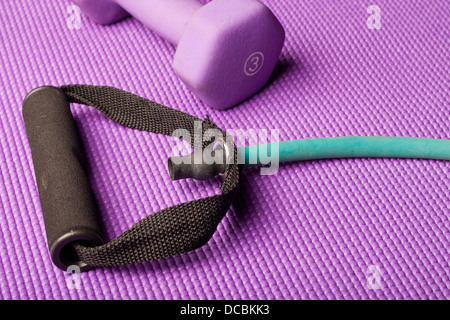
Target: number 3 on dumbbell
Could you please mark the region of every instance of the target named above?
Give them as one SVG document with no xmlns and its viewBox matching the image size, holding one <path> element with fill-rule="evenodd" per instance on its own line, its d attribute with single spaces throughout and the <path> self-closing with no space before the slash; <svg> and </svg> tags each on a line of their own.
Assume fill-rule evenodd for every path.
<svg viewBox="0 0 450 320">
<path fill-rule="evenodd" d="M 245 64 L 244 71 L 247 76 L 252 76 L 258 73 L 259 71 L 262 67 L 264 63 L 264 56 L 262 52 L 255 52 L 249 56 Z"/>
</svg>

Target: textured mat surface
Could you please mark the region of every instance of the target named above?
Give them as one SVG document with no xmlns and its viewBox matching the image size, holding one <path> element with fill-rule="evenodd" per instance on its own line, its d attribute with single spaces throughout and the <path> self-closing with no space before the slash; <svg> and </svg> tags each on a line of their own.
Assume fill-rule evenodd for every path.
<svg viewBox="0 0 450 320">
<path fill-rule="evenodd" d="M 80 30 L 71 30 L 66 26 L 68 1 L 1 1 L 0 36 L 0 299 L 317 299 L 391 299 L 450 299 L 450 191 L 450 163 L 441 161 L 360 159 L 304 162 L 281 165 L 278 175 L 262 177 L 256 169 L 246 170 L 234 205 L 209 243 L 196 251 L 158 261 L 123 267 L 97 269 L 81 275 L 81 289 L 71 291 L 67 285 L 68 275 L 53 266 L 50 260 L 29 148 L 21 115 L 21 100 L 34 86 L 79 83 L 114 86 L 200 117 L 208 114 L 215 123 L 226 129 L 280 129 L 280 139 L 356 135 L 391 135 L 450 139 L 450 1 L 376 0 L 381 10 L 381 29 L 369 29 L 367 7 L 374 3 L 363 1 L 264 1 L 275 13 L 286 29 L 287 37 L 280 61 L 271 80 L 265 89 L 236 108 L 223 112 L 212 110 L 200 102 L 180 83 L 170 66 L 174 52 L 173 47 L 131 18 L 110 26 L 96 25 L 83 16 Z M 103 225 L 108 239 L 114 238 L 146 215 L 169 206 L 218 192 L 218 182 L 170 181 L 166 167 L 166 160 L 175 142 L 166 137 L 124 128 L 108 120 L 89 107 L 74 105 L 73 111 L 89 157 L 92 185 L 102 213 Z"/>
</svg>

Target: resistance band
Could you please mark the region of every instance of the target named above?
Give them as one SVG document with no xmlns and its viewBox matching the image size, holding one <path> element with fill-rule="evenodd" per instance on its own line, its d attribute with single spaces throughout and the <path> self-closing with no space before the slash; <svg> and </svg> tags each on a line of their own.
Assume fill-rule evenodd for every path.
<svg viewBox="0 0 450 320">
<path fill-rule="evenodd" d="M 191 133 L 187 141 L 194 149 L 193 155 L 206 150 L 215 141 L 202 138 L 196 139 L 195 121 L 201 121 L 202 127 L 201 136 L 211 129 L 219 130 L 225 138 L 227 134 L 208 119 L 203 120 L 115 88 L 83 85 L 66 85 L 58 88 L 47 86 L 37 88 L 29 93 L 23 103 L 23 116 L 31 150 L 51 258 L 55 265 L 64 270 L 73 264 L 84 270 L 93 267 L 122 265 L 154 260 L 190 251 L 204 245 L 211 237 L 230 206 L 239 183 L 241 165 L 238 164 L 238 156 L 245 166 L 262 164 L 260 151 L 263 146 L 249 146 L 237 149 L 231 139 L 223 139 L 221 148 L 225 151 L 225 164 L 192 163 L 188 165 L 174 161 L 176 157 L 169 159 L 169 172 L 172 179 L 191 177 L 205 179 L 224 172 L 220 194 L 176 205 L 154 213 L 141 220 L 121 235 L 105 244 L 98 221 L 97 206 L 88 181 L 85 155 L 70 108 L 69 102 L 93 106 L 113 121 L 127 127 L 171 136 L 175 130 L 184 129 Z M 374 157 L 419 158 L 450 160 L 450 141 L 437 139 L 388 137 L 343 137 L 339 138 L 324 138 L 284 141 L 277 144 L 280 162 L 287 161 L 350 157 Z M 270 153 L 275 147 L 271 144 L 266 146 Z M 257 159 L 253 164 L 245 159 Z"/>
<path fill-rule="evenodd" d="M 318 138 L 283 141 L 277 143 L 278 157 L 279 162 L 323 159 L 364 157 L 371 158 L 412 158 L 423 159 L 450 160 L 450 140 L 425 138 L 403 137 L 394 137 L 356 136 L 354 137 L 342 137 Z M 242 147 L 238 149 L 238 157 L 245 166 L 261 165 L 260 149 L 265 148 L 263 153 L 270 157 L 272 148 L 271 144 L 265 145 L 255 145 Z M 255 159 L 255 161 L 250 162 L 249 159 Z"/>
</svg>

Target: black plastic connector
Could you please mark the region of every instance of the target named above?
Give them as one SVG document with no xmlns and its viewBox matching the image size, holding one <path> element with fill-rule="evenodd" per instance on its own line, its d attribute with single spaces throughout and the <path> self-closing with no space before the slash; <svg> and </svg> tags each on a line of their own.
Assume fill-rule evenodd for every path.
<svg viewBox="0 0 450 320">
<path fill-rule="evenodd" d="M 215 144 L 214 147 L 207 147 L 203 150 L 199 149 L 190 154 L 179 157 L 171 157 L 168 161 L 168 167 L 170 178 L 173 180 L 185 179 L 190 178 L 198 180 L 206 180 L 214 177 L 226 171 L 226 161 L 227 157 L 226 150 L 222 147 L 224 146 Z M 211 155 L 210 159 L 214 158 L 218 154 L 218 161 L 214 162 L 210 161 L 206 161 L 206 155 Z M 209 149 L 214 148 L 214 150 Z"/>
</svg>

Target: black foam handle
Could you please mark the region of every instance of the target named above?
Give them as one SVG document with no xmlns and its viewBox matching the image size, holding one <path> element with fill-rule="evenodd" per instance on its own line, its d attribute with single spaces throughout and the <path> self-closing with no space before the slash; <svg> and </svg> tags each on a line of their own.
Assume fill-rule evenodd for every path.
<svg viewBox="0 0 450 320">
<path fill-rule="evenodd" d="M 95 246 L 103 244 L 103 239 L 98 220 L 98 208 L 87 177 L 85 155 L 75 122 L 72 115 L 66 95 L 58 87 L 44 86 L 35 89 L 26 96 L 23 103 L 23 117 L 31 150 L 37 184 L 45 225 L 49 249 L 53 263 L 61 269 L 66 270 L 71 265 L 78 265 L 82 270 L 89 267 L 79 259 L 73 247 L 73 243 L 78 243 L 88 246 Z"/>
</svg>

